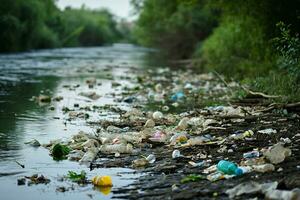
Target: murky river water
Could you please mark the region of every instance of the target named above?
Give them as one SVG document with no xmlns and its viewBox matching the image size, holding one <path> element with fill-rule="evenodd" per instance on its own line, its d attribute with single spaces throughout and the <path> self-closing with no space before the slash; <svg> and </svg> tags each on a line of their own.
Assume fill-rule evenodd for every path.
<svg viewBox="0 0 300 200">
<path fill-rule="evenodd" d="M 58 162 L 53 160 L 49 155 L 49 151 L 42 147 L 34 148 L 23 143 L 35 138 L 42 143 L 46 143 L 54 139 L 67 138 L 81 130 L 93 133 L 95 127 L 87 126 L 85 121 L 67 122 L 61 110 L 62 106 L 73 107 L 75 102 L 82 106 L 101 105 L 108 103 L 113 103 L 113 97 L 108 94 L 115 91 L 111 86 L 112 78 L 125 85 L 130 83 L 117 78 L 123 75 L 128 75 L 128 69 L 133 66 L 142 68 L 149 65 L 146 58 L 151 52 L 146 49 L 124 44 L 118 44 L 111 47 L 87 48 L 74 48 L 46 50 L 24 53 L 0 55 L 0 199 L 6 200 L 15 199 L 29 200 L 52 199 L 87 199 L 91 198 L 98 199 L 109 199 L 113 194 L 105 195 L 95 189 L 90 185 L 82 187 L 75 185 L 75 190 L 63 193 L 55 191 L 58 186 L 70 186 L 71 182 L 58 182 L 59 177 L 67 174 L 69 170 L 76 171 L 87 170 L 89 178 L 95 175 L 111 175 L 114 185 L 118 187 L 126 185 L 132 182 L 137 175 L 127 173 L 132 171 L 128 169 L 97 169 L 90 172 L 88 168 L 77 163 L 66 160 Z M 52 180 L 48 185 L 17 186 L 17 178 L 25 176 L 29 176 L 36 173 L 45 175 Z M 42 106 L 29 99 L 33 96 L 37 96 L 42 93 L 48 94 L 52 96 L 64 96 L 63 102 L 50 104 L 56 109 L 50 110 L 48 105 Z M 79 98 L 77 94 L 81 91 L 95 91 L 102 96 L 98 101 L 91 101 L 83 97 Z M 85 81 L 91 77 L 96 78 L 99 84 L 95 88 L 89 89 Z M 91 120 L 105 115 L 105 113 L 91 113 Z M 24 169 L 19 166 L 15 160 L 25 165 Z M 76 91 L 69 88 L 76 87 Z"/>
</svg>

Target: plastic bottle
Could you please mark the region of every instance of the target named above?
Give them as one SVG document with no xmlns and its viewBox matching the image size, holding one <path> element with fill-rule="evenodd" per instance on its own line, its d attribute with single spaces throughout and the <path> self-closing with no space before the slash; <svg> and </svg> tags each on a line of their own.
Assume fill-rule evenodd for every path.
<svg viewBox="0 0 300 200">
<path fill-rule="evenodd" d="M 223 160 L 221 160 L 217 165 L 217 169 L 225 174 L 234 175 L 241 175 L 243 174 L 243 170 L 241 169 L 235 164 L 229 161 Z"/>
<path fill-rule="evenodd" d="M 260 154 L 259 151 L 253 150 L 255 151 L 248 152 L 243 154 L 243 157 L 246 159 L 256 158 L 259 157 Z"/>
<path fill-rule="evenodd" d="M 171 96 L 171 100 L 175 102 L 176 101 L 183 99 L 185 96 L 183 92 L 179 92 L 175 93 L 175 94 Z"/>
</svg>

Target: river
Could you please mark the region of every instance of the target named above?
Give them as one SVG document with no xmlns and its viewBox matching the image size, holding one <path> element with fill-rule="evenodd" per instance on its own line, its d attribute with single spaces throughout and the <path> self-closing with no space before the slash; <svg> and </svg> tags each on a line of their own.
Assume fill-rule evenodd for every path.
<svg viewBox="0 0 300 200">
<path fill-rule="evenodd" d="M 70 199 L 87 199 L 91 198 L 100 199 L 111 199 L 112 193 L 106 195 L 94 189 L 92 185 L 82 186 L 75 185 L 74 190 L 63 193 L 57 192 L 55 188 L 63 186 L 69 187 L 71 183 L 59 181 L 59 177 L 67 174 L 70 170 L 78 172 L 86 169 L 89 178 L 95 175 L 111 175 L 115 187 L 125 186 L 133 181 L 137 174 L 127 173 L 133 170 L 120 168 L 96 169 L 90 172 L 87 167 L 67 160 L 56 162 L 49 155 L 49 151 L 43 147 L 35 148 L 23 143 L 35 138 L 43 144 L 55 139 L 66 139 L 81 130 L 89 132 L 94 132 L 96 127 L 87 126 L 85 120 L 67 121 L 62 111 L 62 105 L 72 107 L 77 103 L 84 107 L 92 104 L 103 105 L 109 103 L 114 103 L 113 96 L 108 95 L 115 91 L 111 86 L 112 81 L 123 75 L 134 76 L 134 74 L 128 74 L 128 69 L 135 67 L 142 69 L 148 66 L 156 66 L 147 59 L 152 54 L 152 50 L 125 44 L 114 44 L 116 45 L 105 47 L 77 48 L 68 48 L 48 50 L 42 50 L 23 53 L 5 54 L 0 54 L 0 186 L 0 192 L 2 200 L 19 199 L 25 200 Z M 37 173 L 42 174 L 51 179 L 48 185 L 17 186 L 17 179 L 26 176 L 30 176 Z M 46 94 L 52 96 L 64 96 L 62 102 L 49 105 L 40 105 L 30 99 L 40 94 Z M 84 98 L 77 98 L 76 93 L 95 89 L 102 97 L 98 100 L 92 102 Z M 98 83 L 96 88 L 89 89 L 85 81 L 89 78 L 96 78 Z M 96 119 L 107 114 L 91 113 L 91 119 Z M 126 80 L 119 80 L 122 84 L 127 85 Z M 25 165 L 22 169 L 15 161 Z M 72 87 L 80 88 L 74 91 Z"/>
</svg>

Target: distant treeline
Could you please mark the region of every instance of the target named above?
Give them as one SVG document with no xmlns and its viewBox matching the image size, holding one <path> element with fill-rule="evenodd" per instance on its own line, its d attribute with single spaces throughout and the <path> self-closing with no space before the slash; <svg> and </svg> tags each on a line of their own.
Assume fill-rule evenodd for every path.
<svg viewBox="0 0 300 200">
<path fill-rule="evenodd" d="M 117 27 L 117 23 L 114 16 L 106 10 L 89 10 L 84 8 L 76 9 L 68 8 L 62 11 L 57 8 L 53 0 L 0 0 L 0 52 L 6 52 L 21 51 L 33 49 L 60 47 L 89 46 L 95 46 L 115 42 L 122 38 L 123 34 Z"/>
<path fill-rule="evenodd" d="M 133 31 L 139 42 L 141 44 L 162 49 L 169 57 L 176 59 L 182 59 L 195 58 L 202 61 L 199 66 L 204 67 L 209 70 L 215 70 L 231 77 L 238 77 L 250 82 L 258 89 L 260 89 L 268 93 L 281 94 L 289 98 L 295 94 L 295 98 L 300 98 L 300 41 L 299 37 L 300 29 L 300 0 L 180 0 L 131 0 L 140 16 Z"/>
</svg>

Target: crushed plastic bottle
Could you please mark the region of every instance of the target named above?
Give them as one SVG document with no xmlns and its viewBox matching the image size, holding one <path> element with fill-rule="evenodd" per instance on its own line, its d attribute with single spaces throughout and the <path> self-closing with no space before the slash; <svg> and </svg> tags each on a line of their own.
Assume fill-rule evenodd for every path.
<svg viewBox="0 0 300 200">
<path fill-rule="evenodd" d="M 154 163 L 156 160 L 156 158 L 154 154 L 151 154 L 147 156 L 146 159 L 150 164 Z"/>
<path fill-rule="evenodd" d="M 147 166 L 149 163 L 149 161 L 145 158 L 139 158 L 141 159 L 137 159 L 133 161 L 132 160 L 132 164 L 134 168 L 139 168 Z"/>
<path fill-rule="evenodd" d="M 179 92 L 175 93 L 175 94 L 171 96 L 171 100 L 175 102 L 184 98 L 185 96 L 183 92 Z"/>
<path fill-rule="evenodd" d="M 217 169 L 225 174 L 232 175 L 236 175 L 238 176 L 243 174 L 243 170 L 240 168 L 235 164 L 229 161 L 223 160 L 221 160 L 217 165 Z"/>
<path fill-rule="evenodd" d="M 270 172 L 275 170 L 275 166 L 272 164 L 267 163 L 267 164 L 256 165 L 252 166 L 254 171 L 263 173 Z"/>
<path fill-rule="evenodd" d="M 177 158 L 182 157 L 182 156 L 179 150 L 174 150 L 172 153 L 172 157 L 173 159 Z"/>
<path fill-rule="evenodd" d="M 234 140 L 242 140 L 246 138 L 249 138 L 254 135 L 254 132 L 252 130 L 248 130 L 244 132 L 237 131 L 235 134 L 230 135 L 230 138 Z"/>
<path fill-rule="evenodd" d="M 120 143 L 122 144 L 105 145 L 102 145 L 100 148 L 100 152 L 104 154 L 108 154 L 123 153 L 128 153 L 128 154 L 132 153 L 133 149 L 133 145 L 131 144 L 126 144 Z"/>
<path fill-rule="evenodd" d="M 267 149 L 264 153 L 264 155 L 271 163 L 276 164 L 283 162 L 287 156 L 288 157 L 291 156 L 291 149 L 287 148 L 284 147 L 282 143 L 278 143 Z"/>
<path fill-rule="evenodd" d="M 185 117 L 182 119 L 181 119 L 176 128 L 178 130 L 182 130 L 182 131 L 186 129 L 187 129 L 188 125 L 189 118 Z"/>
<path fill-rule="evenodd" d="M 148 119 L 145 124 L 144 127 L 148 128 L 152 128 L 156 125 L 155 124 L 154 120 L 150 119 Z"/>
<path fill-rule="evenodd" d="M 207 179 L 212 182 L 223 179 L 225 178 L 224 174 L 223 174 L 219 172 L 214 172 L 214 173 L 207 175 Z"/>
<path fill-rule="evenodd" d="M 159 111 L 155 111 L 152 116 L 153 118 L 153 119 L 157 120 L 163 118 L 163 113 L 162 113 Z"/>
<path fill-rule="evenodd" d="M 256 158 L 260 156 L 260 155 L 259 151 L 253 150 L 255 151 L 248 152 L 243 154 L 243 157 L 246 159 Z"/>
<path fill-rule="evenodd" d="M 162 131 L 159 130 L 155 132 L 149 139 L 151 142 L 155 142 L 162 143 L 166 141 L 166 134 Z"/>
</svg>

